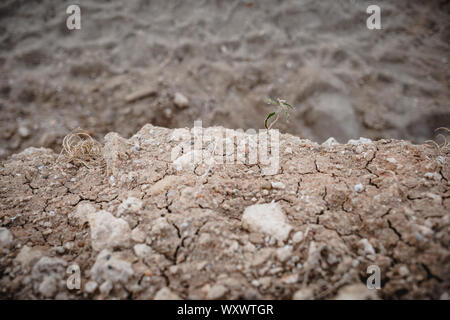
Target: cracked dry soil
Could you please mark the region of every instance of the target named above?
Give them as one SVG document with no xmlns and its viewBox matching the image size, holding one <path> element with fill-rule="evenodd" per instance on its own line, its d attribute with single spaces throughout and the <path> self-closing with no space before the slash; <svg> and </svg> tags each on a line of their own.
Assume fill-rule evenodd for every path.
<svg viewBox="0 0 450 320">
<path fill-rule="evenodd" d="M 448 156 L 427 145 L 415 145 L 406 141 L 392 140 L 347 144 L 319 144 L 286 134 L 280 135 L 280 169 L 276 175 L 263 176 L 259 165 L 234 164 L 206 166 L 203 162 L 194 167 L 177 170 L 170 159 L 174 146 L 191 143 L 172 139 L 173 129 L 145 125 L 139 132 L 127 140 L 112 132 L 105 137 L 106 168 L 90 169 L 57 162 L 58 155 L 49 149 L 29 148 L 3 162 L 0 168 L 0 186 L 1 210 L 0 299 L 28 299 L 45 298 L 68 299 L 177 299 L 325 299 L 339 298 L 380 299 L 447 298 L 450 282 L 449 265 L 449 245 L 450 201 Z M 249 206 L 270 203 L 265 208 L 281 210 L 289 231 L 286 240 L 243 224 L 243 214 Z M 367 267 L 374 264 L 380 267 L 382 289 L 366 290 Z M 76 264 L 81 272 L 81 290 L 69 290 L 66 285 L 67 267 Z"/>
</svg>

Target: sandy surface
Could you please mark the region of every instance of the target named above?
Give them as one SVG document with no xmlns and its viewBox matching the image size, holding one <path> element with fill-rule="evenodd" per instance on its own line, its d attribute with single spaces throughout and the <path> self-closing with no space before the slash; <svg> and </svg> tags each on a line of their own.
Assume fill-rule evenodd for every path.
<svg viewBox="0 0 450 320">
<path fill-rule="evenodd" d="M 247 1 L 80 1 L 82 30 L 68 31 L 65 25 L 67 1 L 7 1 L 0 3 L 0 158 L 31 146 L 46 146 L 58 150 L 63 136 L 78 126 L 88 129 L 99 139 L 112 130 L 128 137 L 147 123 L 169 127 L 192 127 L 194 119 L 202 119 L 205 126 L 220 125 L 231 128 L 261 128 L 266 114 L 272 109 L 265 103 L 267 96 L 285 98 L 297 108 L 290 120 L 279 124 L 280 130 L 320 142 L 332 135 L 341 142 L 362 136 L 373 138 L 402 138 L 417 142 L 432 138 L 434 128 L 450 125 L 449 80 L 450 7 L 447 1 L 377 1 L 382 10 L 382 31 L 366 29 L 367 1 Z M 180 92 L 189 99 L 188 108 L 179 108 L 174 105 L 174 94 Z M 131 101 L 126 97 L 142 90 L 148 93 L 142 97 Z"/>
<path fill-rule="evenodd" d="M 172 160 L 171 151 L 177 146 L 189 147 L 191 139 L 174 139 L 174 130 L 146 125 L 128 141 L 113 133 L 107 135 L 104 150 L 106 167 L 89 169 L 57 161 L 57 154 L 48 149 L 30 148 L 10 158 L 0 168 L 0 244 L 0 298 L 65 298 L 202 299 L 320 299 L 324 298 L 371 299 L 447 299 L 450 286 L 450 203 L 448 154 L 440 154 L 432 147 L 400 141 L 357 142 L 324 146 L 289 135 L 282 135 L 280 141 L 280 169 L 273 175 L 265 175 L 261 164 L 208 164 L 204 162 L 179 168 Z M 380 267 L 381 290 L 367 290 L 367 268 L 370 264 Z M 68 267 L 76 264 L 81 272 L 81 290 L 69 290 L 66 284 Z M 204 154 L 211 156 L 211 143 L 204 143 Z"/>
</svg>

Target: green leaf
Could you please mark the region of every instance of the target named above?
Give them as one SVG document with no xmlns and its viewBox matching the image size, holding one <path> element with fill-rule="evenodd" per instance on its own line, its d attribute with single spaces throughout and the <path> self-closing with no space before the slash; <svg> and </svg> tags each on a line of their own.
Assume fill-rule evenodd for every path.
<svg viewBox="0 0 450 320">
<path fill-rule="evenodd" d="M 278 103 L 272 99 L 270 98 L 268 98 L 268 103 L 273 105 L 277 105 Z"/>
<path fill-rule="evenodd" d="M 291 105 L 286 102 L 282 102 L 282 104 L 292 109 L 294 109 Z"/>
<path fill-rule="evenodd" d="M 269 114 L 266 118 L 264 124 L 265 124 L 265 128 L 268 129 L 267 123 L 269 119 L 275 115 L 276 113 L 277 112 L 273 112 Z"/>
</svg>

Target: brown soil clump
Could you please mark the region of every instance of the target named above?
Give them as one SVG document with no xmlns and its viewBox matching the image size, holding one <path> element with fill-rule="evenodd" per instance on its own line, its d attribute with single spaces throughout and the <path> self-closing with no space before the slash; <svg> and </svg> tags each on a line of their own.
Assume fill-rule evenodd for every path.
<svg viewBox="0 0 450 320">
<path fill-rule="evenodd" d="M 105 137 L 104 154 L 106 168 L 79 166 L 56 161 L 59 155 L 48 149 L 29 148 L 3 162 L 0 168 L 0 275 L 0 298 L 30 299 L 39 298 L 73 299 L 92 298 L 151 299 L 155 298 L 210 299 L 247 299 L 368 298 L 399 299 L 448 297 L 450 282 L 450 221 L 449 158 L 428 145 L 415 145 L 405 141 L 393 140 L 373 141 L 362 139 L 344 144 L 326 143 L 322 145 L 290 135 L 280 135 L 280 167 L 275 175 L 264 175 L 261 164 L 219 164 L 200 162 L 192 166 L 175 166 L 172 160 L 173 151 L 182 146 L 177 158 L 184 156 L 191 141 L 174 134 L 175 130 L 146 125 L 127 141 L 112 132 Z M 365 286 L 370 264 L 379 266 L 381 273 L 381 290 L 368 290 Z M 67 289 L 68 268 L 76 264 L 81 272 L 81 289 Z M 203 150 L 212 150 L 210 143 L 205 143 Z M 266 218 L 258 221 L 258 213 Z"/>
</svg>

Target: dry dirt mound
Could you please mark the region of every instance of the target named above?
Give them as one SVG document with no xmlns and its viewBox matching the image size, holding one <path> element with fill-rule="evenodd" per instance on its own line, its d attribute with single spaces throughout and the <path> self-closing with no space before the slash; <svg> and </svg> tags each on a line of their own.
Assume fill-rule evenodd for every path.
<svg viewBox="0 0 450 320">
<path fill-rule="evenodd" d="M 195 298 L 206 299 L 269 298 L 280 299 L 303 298 L 448 298 L 449 283 L 450 170 L 448 156 L 439 154 L 433 147 L 392 140 L 373 141 L 362 139 L 344 144 L 328 143 L 321 145 L 289 135 L 280 135 L 280 169 L 275 175 L 262 175 L 262 165 L 198 163 L 194 165 L 180 161 L 173 163 L 171 156 L 175 149 L 181 158 L 192 141 L 173 138 L 174 130 L 147 125 L 127 141 L 112 132 L 105 137 L 104 153 L 107 166 L 89 169 L 57 161 L 58 155 L 48 149 L 29 148 L 5 161 L 0 168 L 1 228 L 0 289 L 2 298 L 135 298 Z M 75 264 L 81 269 L 81 290 L 69 290 L 66 284 L 67 268 Z M 368 265 L 377 265 L 381 272 L 381 289 L 369 291 L 366 287 Z M 204 143 L 203 150 L 211 150 L 211 143 Z"/>
</svg>

